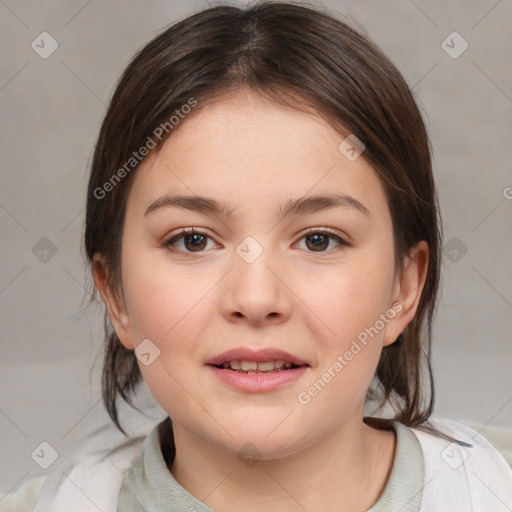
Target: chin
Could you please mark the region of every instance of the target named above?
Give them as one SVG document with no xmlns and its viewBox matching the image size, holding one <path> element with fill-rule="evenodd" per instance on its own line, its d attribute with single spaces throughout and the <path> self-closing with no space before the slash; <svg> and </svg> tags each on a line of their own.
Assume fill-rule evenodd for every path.
<svg viewBox="0 0 512 512">
<path fill-rule="evenodd" d="M 290 424 L 285 430 L 282 425 L 276 428 L 282 420 L 282 417 L 270 428 L 266 426 L 255 426 L 245 429 L 239 427 L 234 431 L 235 435 L 231 437 L 224 432 L 223 439 L 216 442 L 227 450 L 234 452 L 239 459 L 247 459 L 275 460 L 290 456 L 298 452 L 306 446 L 306 442 L 300 435 L 299 429 Z"/>
</svg>

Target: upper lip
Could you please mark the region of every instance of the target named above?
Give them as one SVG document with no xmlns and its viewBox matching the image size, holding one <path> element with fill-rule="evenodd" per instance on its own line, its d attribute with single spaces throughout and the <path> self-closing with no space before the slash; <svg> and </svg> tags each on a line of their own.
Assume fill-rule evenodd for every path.
<svg viewBox="0 0 512 512">
<path fill-rule="evenodd" d="M 308 363 L 298 357 L 287 352 L 276 348 L 271 347 L 256 349 L 245 347 L 238 347 L 224 352 L 208 360 L 205 364 L 212 365 L 220 365 L 227 361 L 241 360 L 261 362 L 277 360 L 282 360 L 297 365 L 303 365 Z"/>
</svg>

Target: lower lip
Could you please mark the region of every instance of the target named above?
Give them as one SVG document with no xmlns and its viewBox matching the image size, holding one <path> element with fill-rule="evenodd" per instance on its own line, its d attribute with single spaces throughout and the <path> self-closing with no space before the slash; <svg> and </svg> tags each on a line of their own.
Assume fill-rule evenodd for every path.
<svg viewBox="0 0 512 512">
<path fill-rule="evenodd" d="M 310 366 L 305 365 L 292 369 L 271 373 L 251 374 L 247 374 L 227 369 L 218 368 L 211 365 L 207 365 L 221 381 L 233 387 L 246 392 L 255 393 L 271 391 L 285 384 L 296 380 L 302 377 Z"/>
</svg>

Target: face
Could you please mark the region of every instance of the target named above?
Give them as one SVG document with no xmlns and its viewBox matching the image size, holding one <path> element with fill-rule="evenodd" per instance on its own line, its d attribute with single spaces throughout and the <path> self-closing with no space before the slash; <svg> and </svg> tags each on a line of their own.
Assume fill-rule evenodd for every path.
<svg viewBox="0 0 512 512">
<path fill-rule="evenodd" d="M 395 272 L 392 221 L 382 185 L 363 155 L 351 161 L 337 148 L 344 138 L 322 119 L 267 102 L 256 96 L 242 94 L 210 104 L 187 118 L 156 155 L 149 156 L 138 168 L 128 199 L 122 243 L 122 278 L 125 303 L 116 305 L 105 296 L 112 321 L 123 344 L 129 348 L 143 347 L 139 366 L 148 388 L 176 425 L 215 446 L 235 451 L 251 441 L 266 457 L 275 458 L 293 453 L 361 418 L 364 399 L 384 345 L 394 341 L 413 316 L 418 296 L 410 291 L 418 288 L 416 267 L 411 263 L 406 284 Z M 268 348 L 284 351 L 305 363 L 300 369 L 277 372 L 272 378 L 293 372 L 294 377 L 269 386 L 269 376 L 243 376 L 230 370 L 215 369 L 206 363 L 228 350 L 243 347 L 251 353 Z M 257 379 L 263 382 L 261 389 L 243 387 L 240 382 Z M 224 210 L 214 211 L 211 203 L 197 202 L 198 197 L 213 199 Z M 178 203 L 169 196 L 184 196 L 197 200 Z M 255 360 L 266 361 L 281 358 L 266 356 Z M 234 376 L 233 381 L 224 378 L 227 372 Z"/>
</svg>

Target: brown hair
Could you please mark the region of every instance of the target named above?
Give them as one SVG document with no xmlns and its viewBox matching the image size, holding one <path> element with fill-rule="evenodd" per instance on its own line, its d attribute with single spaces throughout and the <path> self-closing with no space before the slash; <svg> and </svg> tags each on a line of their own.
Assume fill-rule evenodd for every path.
<svg viewBox="0 0 512 512">
<path fill-rule="evenodd" d="M 429 262 L 425 284 L 415 317 L 403 332 L 403 341 L 384 348 L 367 399 L 394 403 L 397 420 L 412 427 L 424 424 L 432 413 L 434 396 L 430 358 L 431 328 L 439 282 L 441 229 L 437 198 L 432 171 L 430 142 L 422 117 L 411 91 L 401 74 L 376 45 L 358 31 L 319 8 L 300 3 L 263 2 L 244 8 L 223 5 L 203 10 L 171 26 L 139 51 L 120 78 L 105 116 L 94 152 L 88 191 L 84 244 L 90 264 L 96 252 L 104 254 L 109 282 L 113 289 L 122 291 L 120 268 L 121 241 L 126 203 L 136 169 L 126 169 L 126 163 L 138 149 L 153 140 L 157 150 L 172 132 L 168 122 L 174 113 L 193 99 L 199 104 L 196 109 L 242 88 L 250 89 L 280 104 L 320 115 L 343 134 L 355 134 L 365 145 L 363 156 L 374 168 L 383 183 L 392 218 L 396 269 L 401 270 L 406 255 L 418 241 L 425 240 L 429 247 Z M 121 344 L 115 332 L 109 328 L 105 313 L 106 346 L 103 371 L 103 400 L 112 420 L 122 432 L 116 405 L 119 396 L 133 406 L 130 398 L 141 378 L 135 354 Z M 155 140 L 155 129 L 166 122 L 168 130 Z M 122 167 L 122 179 L 112 180 Z"/>
</svg>

